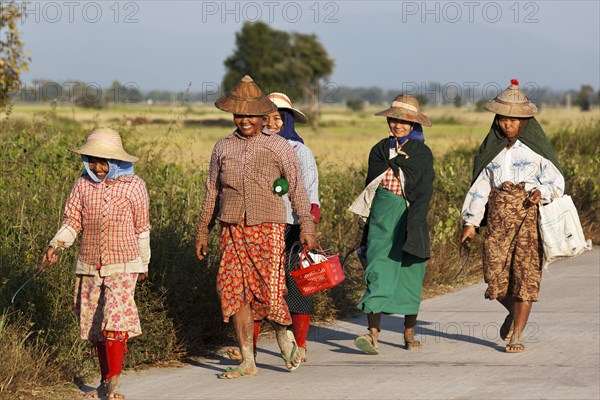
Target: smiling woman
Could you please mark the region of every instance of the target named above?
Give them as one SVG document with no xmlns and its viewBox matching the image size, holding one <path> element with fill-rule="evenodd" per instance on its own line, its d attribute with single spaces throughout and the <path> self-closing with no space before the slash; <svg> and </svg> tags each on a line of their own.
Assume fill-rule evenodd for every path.
<svg viewBox="0 0 600 400">
<path fill-rule="evenodd" d="M 300 241 L 310 248 L 316 247 L 315 231 L 309 198 L 303 186 L 298 158 L 286 140 L 263 127 L 263 116 L 278 110 L 276 105 L 269 100 L 249 76 L 245 76 L 233 89 L 215 103 L 216 107 L 232 114 L 237 129 L 230 135 L 217 142 L 213 149 L 206 186 L 206 193 L 197 229 L 196 240 L 196 254 L 201 261 L 206 257 L 208 250 L 208 233 L 218 220 L 220 225 L 221 257 L 217 278 L 217 291 L 220 299 L 223 319 L 226 323 L 232 318 L 242 360 L 239 367 L 227 369 L 220 377 L 230 379 L 257 374 L 253 344 L 255 321 L 266 319 L 272 324 L 287 369 L 292 372 L 301 364 L 301 357 L 294 335 L 286 328 L 292 321 L 284 296 L 286 292 L 284 263 L 285 259 L 285 233 L 287 217 L 284 201 L 272 188 L 273 182 L 283 177 L 287 180 L 289 188 L 288 195 L 300 225 Z"/>
</svg>

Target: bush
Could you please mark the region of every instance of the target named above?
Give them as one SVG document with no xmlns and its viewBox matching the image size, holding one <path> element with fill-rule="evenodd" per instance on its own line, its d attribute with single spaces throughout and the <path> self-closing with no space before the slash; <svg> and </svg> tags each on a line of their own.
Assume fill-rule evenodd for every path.
<svg viewBox="0 0 600 400">
<path fill-rule="evenodd" d="M 72 310 L 73 273 L 72 268 L 77 250 L 71 249 L 62 254 L 60 262 L 25 288 L 13 305 L 8 304 L 13 292 L 34 272 L 42 252 L 51 237 L 60 226 L 64 204 L 71 187 L 81 172 L 81 164 L 76 156 L 66 150 L 82 143 L 87 132 L 76 122 L 58 118 L 51 112 L 28 121 L 9 120 L 1 126 L 2 163 L 0 207 L 3 211 L 0 221 L 0 334 L 0 395 L 25 387 L 87 379 L 98 370 L 88 342 L 80 339 L 76 320 Z M 210 236 L 211 251 L 205 261 L 199 263 L 194 254 L 194 232 L 204 194 L 205 171 L 195 166 L 178 165 L 161 161 L 162 151 L 168 151 L 168 137 L 147 148 L 138 144 L 136 127 L 115 126 L 122 133 L 126 147 L 133 154 L 142 155 L 135 172 L 146 181 L 151 200 L 152 254 L 149 280 L 139 286 L 136 295 L 144 334 L 131 340 L 127 366 L 132 367 L 179 358 L 185 355 L 203 355 L 233 339 L 231 324 L 223 324 L 215 286 L 218 257 L 216 232 Z M 315 296 L 315 320 L 321 323 L 356 313 L 355 307 L 365 288 L 362 268 L 354 254 L 357 232 L 357 219 L 346 209 L 363 188 L 366 167 L 342 167 L 320 164 L 321 194 L 323 217 L 318 228 L 322 234 L 319 240 L 327 253 L 340 253 L 347 279 L 343 284 Z M 429 217 L 433 258 L 428 263 L 425 287 L 426 296 L 480 278 L 479 264 L 472 261 L 457 281 L 456 275 L 461 266 L 458 254 L 458 237 L 461 223 L 460 209 L 469 186 L 474 148 L 461 148 L 435 161 L 436 179 Z M 567 188 L 580 212 L 586 236 L 600 241 L 600 211 L 592 206 L 599 203 L 600 150 L 597 140 L 599 120 L 588 125 L 566 129 L 553 136 L 551 140 L 565 171 Z M 16 379 L 26 370 L 27 381 Z M 19 355 L 17 364 L 13 351 Z"/>
</svg>

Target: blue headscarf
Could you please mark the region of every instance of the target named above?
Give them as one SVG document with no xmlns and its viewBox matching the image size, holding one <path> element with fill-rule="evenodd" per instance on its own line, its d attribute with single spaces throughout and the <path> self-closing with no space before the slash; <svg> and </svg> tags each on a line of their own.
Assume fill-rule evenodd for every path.
<svg viewBox="0 0 600 400">
<path fill-rule="evenodd" d="M 399 138 L 392 136 L 390 142 L 390 148 L 396 148 L 396 142 L 398 142 L 398 145 L 402 145 L 409 139 L 415 140 L 423 142 L 425 141 L 424 136 L 422 125 L 418 123 L 413 123 L 410 133 L 406 136 Z M 388 117 L 388 125 L 390 119 Z"/>
<path fill-rule="evenodd" d="M 134 173 L 133 163 L 125 161 L 111 159 L 107 159 L 109 166 L 109 172 L 103 180 L 99 179 L 94 172 L 90 169 L 89 164 L 88 156 L 82 154 L 82 159 L 84 166 L 81 176 L 87 175 L 95 182 L 101 182 L 107 179 L 116 179 L 120 176 L 127 175 L 133 175 Z"/>
<path fill-rule="evenodd" d="M 281 130 L 278 134 L 284 138 L 290 140 L 297 141 L 304 144 L 303 140 L 298 134 L 295 130 L 294 121 L 294 117 L 292 112 L 286 109 L 280 108 L 278 110 L 282 117 L 284 123 Z"/>
</svg>

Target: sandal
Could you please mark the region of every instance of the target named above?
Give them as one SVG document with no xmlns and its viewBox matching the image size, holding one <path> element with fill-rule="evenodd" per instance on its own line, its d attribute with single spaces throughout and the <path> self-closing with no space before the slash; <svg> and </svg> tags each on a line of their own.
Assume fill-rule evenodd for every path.
<svg viewBox="0 0 600 400">
<path fill-rule="evenodd" d="M 423 346 L 420 341 L 416 340 L 412 339 L 414 340 L 405 340 L 405 349 L 408 350 L 417 350 L 422 348 Z"/>
<path fill-rule="evenodd" d="M 286 332 L 286 336 L 291 342 L 293 346 L 289 357 L 285 356 L 282 351 L 281 355 L 282 359 L 286 362 L 286 367 L 290 373 L 291 372 L 297 369 L 301 365 L 302 361 L 300 358 L 295 366 L 294 361 L 296 358 L 299 349 L 296 342 L 294 335 L 291 331 L 287 330 Z"/>
<path fill-rule="evenodd" d="M 524 352 L 525 348 L 524 344 L 520 341 L 515 340 L 514 342 L 510 342 L 510 343 L 506 345 L 505 350 L 506 353 L 519 353 Z"/>
<path fill-rule="evenodd" d="M 247 376 L 253 376 L 253 374 L 246 374 L 241 368 L 237 367 L 228 367 L 225 372 L 221 373 L 218 377 L 220 379 L 234 379 Z M 233 376 L 229 374 L 237 374 L 237 376 Z"/>
<path fill-rule="evenodd" d="M 354 342 L 355 346 L 359 349 L 364 353 L 370 355 L 376 355 L 380 353 L 375 345 L 375 342 L 371 334 L 367 334 L 363 335 L 358 335 Z"/>
</svg>

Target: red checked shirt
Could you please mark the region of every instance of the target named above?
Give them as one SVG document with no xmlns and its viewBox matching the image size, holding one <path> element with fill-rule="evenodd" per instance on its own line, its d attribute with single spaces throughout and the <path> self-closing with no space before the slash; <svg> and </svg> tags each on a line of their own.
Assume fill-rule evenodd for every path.
<svg viewBox="0 0 600 400">
<path fill-rule="evenodd" d="M 403 197 L 402 187 L 402 183 L 400 179 L 395 176 L 392 169 L 389 167 L 380 184 L 384 188 L 393 193 L 401 197 Z"/>
<path fill-rule="evenodd" d="M 150 230 L 149 213 L 149 198 L 144 181 L 135 175 L 124 175 L 109 183 L 97 183 L 86 177 L 80 177 L 74 186 L 66 203 L 63 224 L 73 228 L 78 234 L 83 231 L 79 256 L 79 260 L 86 264 L 93 265 L 98 267 L 113 264 L 120 264 L 132 261 L 140 256 L 138 244 L 138 234 Z"/>
<path fill-rule="evenodd" d="M 206 193 L 197 229 L 197 238 L 205 240 L 216 219 L 231 224 L 239 224 L 244 217 L 246 224 L 250 226 L 266 223 L 286 223 L 286 209 L 283 199 L 273 192 L 273 182 L 283 175 L 289 183 L 289 197 L 292 203 L 292 208 L 298 217 L 302 233 L 315 234 L 315 229 L 310 211 L 311 207 L 306 191 L 303 186 L 298 157 L 285 139 L 266 130 L 249 139 L 235 132 L 217 142 L 212 152 L 209 173 L 206 183 Z"/>
</svg>

